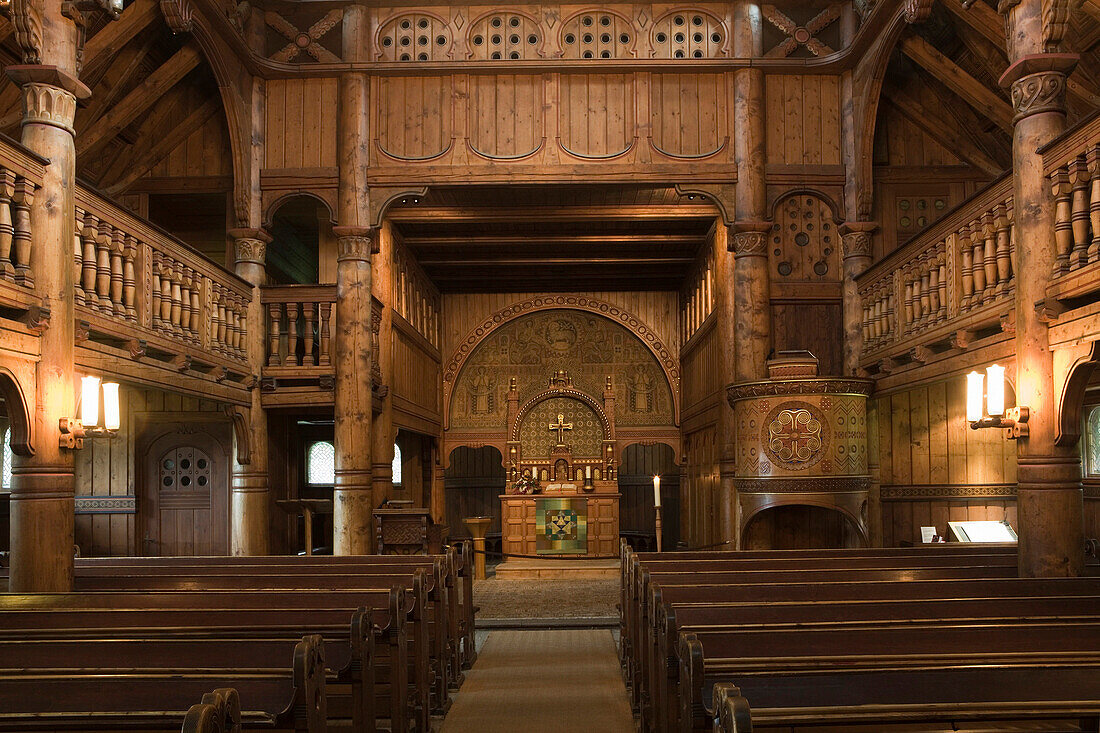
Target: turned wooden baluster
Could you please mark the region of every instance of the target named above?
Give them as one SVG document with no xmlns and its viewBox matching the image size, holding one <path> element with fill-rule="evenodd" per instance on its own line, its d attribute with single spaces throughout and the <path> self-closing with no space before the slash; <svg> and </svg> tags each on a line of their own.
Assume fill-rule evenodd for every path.
<svg viewBox="0 0 1100 733">
<path fill-rule="evenodd" d="M 959 262 L 961 297 L 959 305 L 960 311 L 964 311 L 969 308 L 973 297 L 974 289 L 972 255 L 972 249 L 970 239 L 969 228 L 964 226 L 956 233 L 957 249 L 959 253 Z"/>
<path fill-rule="evenodd" d="M 203 313 L 201 298 L 202 294 L 203 278 L 202 274 L 196 271 L 192 270 L 191 303 L 192 323 L 191 330 L 194 339 L 200 340 L 201 324 Z"/>
<path fill-rule="evenodd" d="M 171 332 L 172 326 L 172 291 L 173 287 L 172 280 L 174 276 L 173 271 L 174 263 L 161 254 L 161 327 Z"/>
<path fill-rule="evenodd" d="M 946 320 L 947 316 L 947 272 L 946 243 L 943 243 L 937 257 L 938 269 L 939 312 L 939 320 Z"/>
<path fill-rule="evenodd" d="M 996 237 L 993 212 L 989 211 L 983 214 L 981 219 L 982 225 L 982 235 L 984 243 L 983 258 L 983 263 L 985 274 L 985 284 L 984 299 L 986 303 L 994 297 L 997 283 Z"/>
<path fill-rule="evenodd" d="M 324 302 L 319 304 L 319 318 L 320 322 L 319 333 L 319 356 L 318 361 L 320 365 L 326 366 L 330 364 L 330 331 L 329 327 L 331 310 L 331 303 Z"/>
<path fill-rule="evenodd" d="M 110 294 L 114 315 L 125 318 L 125 307 L 123 303 L 123 289 L 124 285 L 123 258 L 125 235 L 121 230 L 113 229 L 112 238 L 109 243 L 110 265 Z"/>
<path fill-rule="evenodd" d="M 1072 187 L 1072 199 L 1071 222 L 1074 244 L 1070 257 L 1070 268 L 1075 269 L 1088 263 L 1088 249 L 1090 245 L 1089 229 L 1090 225 L 1090 209 L 1089 198 L 1090 176 L 1085 160 L 1079 158 L 1071 163 L 1069 170 Z"/>
<path fill-rule="evenodd" d="M 34 197 L 34 185 L 25 179 L 18 178 L 15 185 L 12 201 L 14 205 L 13 236 L 13 245 L 15 273 L 15 281 L 28 287 L 33 287 L 34 281 L 30 266 L 31 238 L 31 208 Z"/>
<path fill-rule="evenodd" d="M 1007 292 L 1010 286 L 1011 264 L 1011 225 L 1006 204 L 1002 202 L 995 207 L 993 212 L 996 235 L 996 253 L 997 287 L 996 291 L 998 296 Z"/>
<path fill-rule="evenodd" d="M 1009 198 L 1006 203 L 1006 214 L 1009 221 L 1009 243 L 1010 265 L 1010 280 L 1018 271 L 1016 263 L 1017 230 L 1014 215 L 1014 204 L 1013 199 Z"/>
<path fill-rule="evenodd" d="M 929 305 L 931 312 L 931 321 L 938 322 L 941 318 L 941 311 L 939 259 L 937 255 L 933 254 L 928 271 Z"/>
<path fill-rule="evenodd" d="M 1054 266 L 1053 274 L 1057 276 L 1069 270 L 1070 253 L 1073 247 L 1073 236 L 1071 216 L 1072 206 L 1072 186 L 1067 169 L 1063 168 L 1051 174 L 1052 193 L 1055 200 L 1055 236 L 1057 257 Z"/>
<path fill-rule="evenodd" d="M 76 208 L 74 222 L 74 281 L 74 304 L 81 306 L 85 304 L 85 295 L 82 282 L 83 249 L 81 236 L 84 224 L 84 216 L 85 212 L 80 208 Z"/>
<path fill-rule="evenodd" d="M 298 341 L 298 326 L 299 304 L 293 301 L 286 304 L 288 329 L 288 347 L 286 364 L 289 366 L 299 366 L 297 351 Z"/>
<path fill-rule="evenodd" d="M 180 317 L 179 324 L 184 338 L 191 338 L 192 309 L 191 298 L 193 275 L 193 270 L 185 266 L 181 266 L 180 271 Z"/>
<path fill-rule="evenodd" d="M 304 366 L 313 366 L 316 362 L 313 352 L 315 339 L 314 330 L 316 303 L 308 302 L 303 304 L 304 330 L 304 349 L 302 362 Z"/>
<path fill-rule="evenodd" d="M 227 290 L 225 294 L 226 310 L 226 354 L 232 354 L 235 347 L 237 330 L 239 326 L 236 310 L 236 306 L 231 293 Z"/>
<path fill-rule="evenodd" d="M 151 250 L 151 271 L 152 275 L 151 298 L 151 324 L 154 329 L 163 328 L 162 309 L 162 262 L 161 255 L 154 250 Z M 87 281 L 87 268 L 85 268 L 85 278 Z"/>
<path fill-rule="evenodd" d="M 84 215 L 81 233 L 82 255 L 82 268 L 81 277 L 86 306 L 93 309 L 98 309 L 98 296 L 96 292 L 97 270 L 97 245 L 99 229 L 99 221 L 97 217 L 87 211 Z"/>
<path fill-rule="evenodd" d="M 122 296 L 126 320 L 133 322 L 137 322 L 136 277 L 136 260 L 138 248 L 136 238 L 129 234 L 126 238 L 123 256 L 123 291 Z"/>
<path fill-rule="evenodd" d="M 972 246 L 972 271 L 974 287 L 973 305 L 977 307 L 984 302 L 984 294 L 986 287 L 986 281 L 984 257 L 984 239 L 981 228 L 981 219 L 970 222 L 970 239 Z"/>
<path fill-rule="evenodd" d="M 248 328 L 247 314 L 248 304 L 244 298 L 237 298 L 236 318 L 238 323 L 237 336 L 235 346 L 235 352 L 238 357 L 247 357 L 245 350 L 245 344 L 247 344 L 247 326 Z"/>
<path fill-rule="evenodd" d="M 1090 198 L 1089 206 L 1092 237 L 1087 256 L 1089 262 L 1094 262 L 1100 259 L 1100 143 L 1087 151 L 1086 160 L 1091 179 Z"/>
<path fill-rule="evenodd" d="M 221 351 L 225 351 L 226 347 L 226 336 L 227 330 L 225 292 L 219 287 L 215 291 L 216 295 L 215 306 L 213 314 L 213 338 Z"/>
<path fill-rule="evenodd" d="M 14 173 L 5 169 L 0 169 L 0 276 L 9 281 L 15 281 L 15 268 L 12 259 L 12 252 L 14 229 L 12 211 L 12 200 L 14 195 L 16 177 Z"/>
<path fill-rule="evenodd" d="M 111 255 L 110 250 L 112 239 L 113 227 L 106 221 L 100 219 L 96 239 L 96 293 L 99 310 L 105 314 L 110 315 L 114 310 L 111 300 Z"/>
<path fill-rule="evenodd" d="M 933 310 L 931 292 L 932 288 L 931 283 L 931 274 L 932 264 L 926 254 L 921 260 L 919 265 L 920 269 L 920 296 L 921 318 L 922 325 L 927 323 L 932 320 Z"/>
<path fill-rule="evenodd" d="M 182 289 L 183 269 L 180 263 L 174 261 L 171 263 L 170 294 L 171 306 L 169 320 L 172 330 L 178 338 L 182 336 Z"/>
<path fill-rule="evenodd" d="M 905 285 L 904 294 L 905 302 L 904 307 L 905 323 L 910 324 L 914 323 L 916 315 L 916 305 L 914 295 L 914 282 L 910 273 L 905 275 Z"/>
<path fill-rule="evenodd" d="M 269 304 L 269 365 L 276 366 L 281 366 L 283 363 L 280 353 L 280 331 L 282 307 L 280 303 L 274 302 Z"/>
</svg>

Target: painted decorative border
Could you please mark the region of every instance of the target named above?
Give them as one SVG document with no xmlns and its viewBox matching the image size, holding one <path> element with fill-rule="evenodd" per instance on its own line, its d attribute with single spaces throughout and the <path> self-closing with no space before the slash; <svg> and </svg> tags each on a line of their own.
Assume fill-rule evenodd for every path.
<svg viewBox="0 0 1100 733">
<path fill-rule="evenodd" d="M 871 485 L 871 477 L 842 477 L 821 477 L 803 478 L 791 477 L 769 478 L 734 478 L 734 484 L 739 494 L 806 494 L 868 492 Z"/>
<path fill-rule="evenodd" d="M 870 396 L 874 385 L 873 380 L 853 378 L 842 379 L 824 378 L 807 378 L 803 379 L 793 378 L 780 381 L 764 381 L 750 382 L 731 385 L 727 388 L 727 397 L 730 404 L 745 399 L 766 396 L 804 395 L 821 394 L 844 394 Z"/>
<path fill-rule="evenodd" d="M 904 501 L 950 499 L 1016 499 L 1016 486 L 1012 484 L 995 484 L 993 485 L 923 485 L 901 486 L 883 486 L 880 490 L 880 500 L 885 501 Z"/>
<path fill-rule="evenodd" d="M 136 496 L 84 497 L 77 496 L 75 500 L 75 514 L 136 514 Z"/>
</svg>

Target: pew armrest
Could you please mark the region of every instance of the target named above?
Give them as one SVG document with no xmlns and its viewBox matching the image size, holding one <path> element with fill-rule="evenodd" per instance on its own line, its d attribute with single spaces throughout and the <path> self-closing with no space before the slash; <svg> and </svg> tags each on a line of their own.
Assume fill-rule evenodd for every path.
<svg viewBox="0 0 1100 733">
<path fill-rule="evenodd" d="M 713 697 L 716 716 L 714 728 L 715 733 L 752 733 L 751 711 L 747 700 L 740 694 L 740 690 L 735 685 L 727 683 L 718 683 L 713 686 Z"/>
</svg>

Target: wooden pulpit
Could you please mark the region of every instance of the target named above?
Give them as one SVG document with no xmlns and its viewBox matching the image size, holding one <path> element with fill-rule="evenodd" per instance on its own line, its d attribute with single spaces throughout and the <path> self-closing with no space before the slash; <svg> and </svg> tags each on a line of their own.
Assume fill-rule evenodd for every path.
<svg viewBox="0 0 1100 733">
<path fill-rule="evenodd" d="M 401 507 L 403 508 L 381 508 L 374 510 L 376 548 L 377 554 L 406 555 L 441 554 L 447 537 L 447 525 L 435 524 L 427 508 Z"/>
</svg>

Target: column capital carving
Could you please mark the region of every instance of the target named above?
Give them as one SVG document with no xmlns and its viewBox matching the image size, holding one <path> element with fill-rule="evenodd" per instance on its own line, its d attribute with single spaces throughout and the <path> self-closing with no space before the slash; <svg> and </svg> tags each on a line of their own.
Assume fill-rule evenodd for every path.
<svg viewBox="0 0 1100 733">
<path fill-rule="evenodd" d="M 235 240 L 235 263 L 251 263 L 264 266 L 266 259 L 266 247 L 272 240 L 272 236 L 262 229 L 238 228 L 229 230 L 229 235 Z"/>
<path fill-rule="evenodd" d="M 843 259 L 862 257 L 870 258 L 872 254 L 873 234 L 880 226 L 875 222 L 851 222 L 840 225 L 839 230 L 842 238 L 843 250 Z"/>
<path fill-rule="evenodd" d="M 333 232 L 337 239 L 337 261 L 354 260 L 362 260 L 369 261 L 371 254 L 379 253 L 378 228 L 359 226 L 333 226 Z"/>
<path fill-rule="evenodd" d="M 754 256 L 767 258 L 768 234 L 773 226 L 771 222 L 760 220 L 750 221 L 737 221 L 732 225 L 733 233 L 730 242 L 730 247 L 736 258 Z"/>
<path fill-rule="evenodd" d="M 1047 112 L 1065 113 L 1066 79 L 1076 65 L 1079 57 L 1075 54 L 1049 53 L 1024 56 L 1008 67 L 1000 79 L 1001 87 L 1010 88 L 1015 117 L 1015 123 L 1032 115 Z"/>
<path fill-rule="evenodd" d="M 24 112 L 23 124 L 42 124 L 56 127 L 75 135 L 73 126 L 78 99 L 84 99 L 90 96 L 90 90 L 74 76 L 54 66 L 35 64 L 9 66 L 5 71 L 15 84 L 20 85 Z"/>
</svg>

